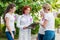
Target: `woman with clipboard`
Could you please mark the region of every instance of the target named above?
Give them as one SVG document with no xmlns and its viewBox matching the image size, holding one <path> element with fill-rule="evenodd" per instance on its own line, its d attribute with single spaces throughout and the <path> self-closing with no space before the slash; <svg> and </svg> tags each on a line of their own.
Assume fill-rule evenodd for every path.
<svg viewBox="0 0 60 40">
<path fill-rule="evenodd" d="M 20 28 L 19 33 L 19 40 L 31 40 L 31 29 L 26 28 L 32 23 L 33 23 L 33 19 L 31 15 L 30 14 L 31 9 L 30 6 L 24 6 L 23 9 L 23 14 L 18 18 L 17 23 L 17 27 Z"/>
</svg>

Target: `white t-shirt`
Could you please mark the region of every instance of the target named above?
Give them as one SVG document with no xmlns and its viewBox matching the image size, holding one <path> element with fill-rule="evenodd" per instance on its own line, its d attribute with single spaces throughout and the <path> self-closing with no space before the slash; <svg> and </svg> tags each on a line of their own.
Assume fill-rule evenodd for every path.
<svg viewBox="0 0 60 40">
<path fill-rule="evenodd" d="M 9 26 L 13 32 L 14 30 L 15 32 L 14 21 L 15 21 L 14 14 L 10 15 L 12 14 L 7 13 L 5 16 L 5 18 L 8 17 L 9 19 Z M 8 31 L 7 27 L 6 26 L 6 31 Z"/>
<path fill-rule="evenodd" d="M 39 32 L 41 34 L 45 34 L 45 28 L 44 28 L 40 25 Z M 41 19 L 40 22 L 41 23 L 39 24 L 43 24 L 44 20 L 45 19 Z"/>
<path fill-rule="evenodd" d="M 50 30 L 54 31 L 55 23 L 55 19 L 53 15 L 53 13 L 48 13 L 45 15 L 45 19 L 48 20 L 48 24 L 46 26 L 46 30 Z"/>
</svg>

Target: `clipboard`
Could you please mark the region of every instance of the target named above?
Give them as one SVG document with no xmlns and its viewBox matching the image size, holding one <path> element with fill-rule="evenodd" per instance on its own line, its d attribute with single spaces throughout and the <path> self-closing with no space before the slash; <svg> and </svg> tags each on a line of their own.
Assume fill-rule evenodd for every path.
<svg viewBox="0 0 60 40">
<path fill-rule="evenodd" d="M 26 28 L 30 29 L 34 29 L 36 26 L 37 25 L 40 23 L 33 23 L 31 24 Z"/>
</svg>

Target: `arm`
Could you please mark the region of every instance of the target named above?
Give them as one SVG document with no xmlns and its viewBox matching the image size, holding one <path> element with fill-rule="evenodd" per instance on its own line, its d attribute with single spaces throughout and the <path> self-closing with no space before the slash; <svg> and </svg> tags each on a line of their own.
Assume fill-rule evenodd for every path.
<svg viewBox="0 0 60 40">
<path fill-rule="evenodd" d="M 14 36 L 11 29 L 9 25 L 9 18 L 7 16 L 5 19 L 6 22 L 6 26 L 7 28 L 11 34 L 14 39 Z"/>
<path fill-rule="evenodd" d="M 53 12 L 53 16 L 56 18 L 60 13 L 58 12 Z"/>
<path fill-rule="evenodd" d="M 46 20 L 42 23 L 44 24 L 40 24 L 43 25 L 41 26 L 45 28 L 48 22 L 48 20 L 44 19 Z"/>
<path fill-rule="evenodd" d="M 18 16 L 17 23 L 17 27 L 23 29 L 24 29 L 25 25 L 21 25 L 20 18 L 21 20 L 21 15 L 19 18 Z"/>
<path fill-rule="evenodd" d="M 49 15 L 46 14 L 44 17 L 44 22 L 42 23 L 42 27 L 46 28 L 46 26 L 48 23 L 49 17 L 50 19 Z"/>
</svg>

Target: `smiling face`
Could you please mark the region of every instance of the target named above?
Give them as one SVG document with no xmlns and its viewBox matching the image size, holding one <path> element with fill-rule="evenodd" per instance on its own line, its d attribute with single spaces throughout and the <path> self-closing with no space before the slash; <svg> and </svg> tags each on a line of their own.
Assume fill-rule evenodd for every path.
<svg viewBox="0 0 60 40">
<path fill-rule="evenodd" d="M 22 10 L 23 14 L 29 14 L 31 10 L 31 7 L 29 6 L 24 6 Z"/>
<path fill-rule="evenodd" d="M 47 13 L 50 11 L 50 8 L 47 8 L 43 7 L 44 12 Z"/>
<path fill-rule="evenodd" d="M 45 13 L 46 13 L 50 12 L 51 6 L 51 5 L 47 3 L 43 5 L 43 9 Z"/>
<path fill-rule="evenodd" d="M 28 8 L 25 10 L 25 14 L 29 14 L 30 12 L 30 8 Z"/>
<path fill-rule="evenodd" d="M 10 12 L 14 13 L 16 11 L 16 7 L 14 7 L 10 9 Z"/>
</svg>

